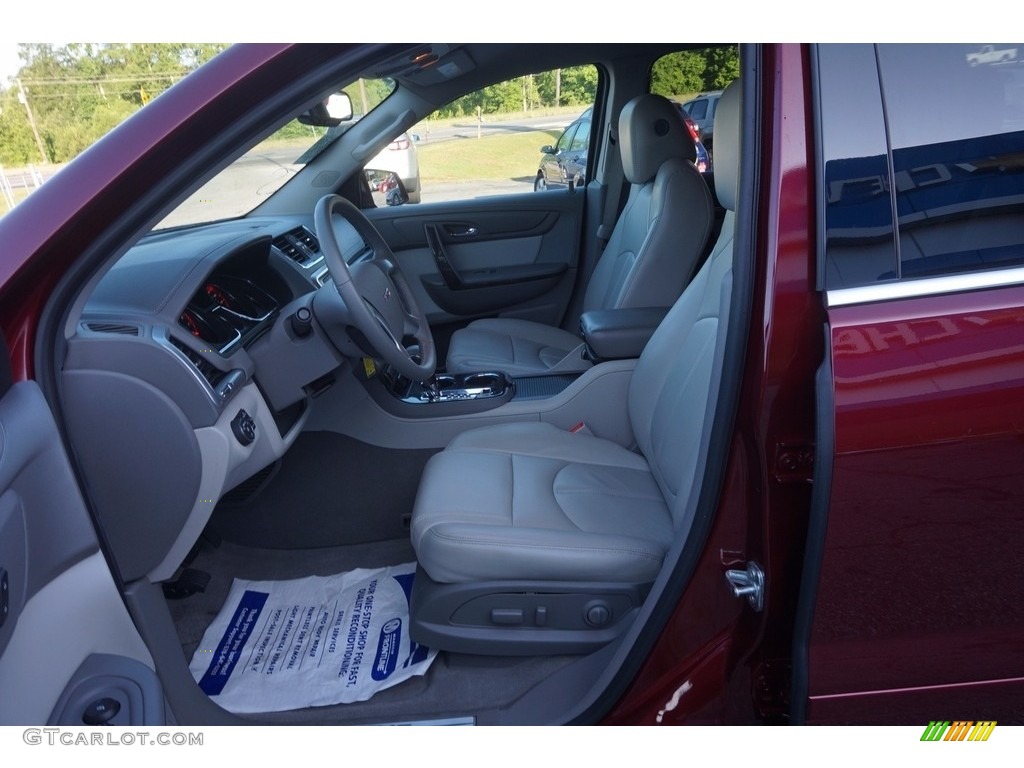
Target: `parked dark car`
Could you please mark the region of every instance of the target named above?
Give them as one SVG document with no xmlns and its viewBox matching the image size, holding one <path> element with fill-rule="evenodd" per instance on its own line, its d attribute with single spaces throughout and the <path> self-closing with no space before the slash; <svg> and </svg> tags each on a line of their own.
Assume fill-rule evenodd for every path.
<svg viewBox="0 0 1024 768">
<path fill-rule="evenodd" d="M 978 44 L 742 44 L 737 79 L 715 98 L 715 197 L 699 182 L 686 193 L 706 208 L 707 257 L 669 302 L 592 311 L 647 250 L 675 254 L 680 243 L 653 238 L 619 260 L 605 171 L 622 147 L 593 135 L 586 194 L 509 194 L 376 208 L 362 167 L 368 155 L 456 96 L 543 69 L 599 64 L 601 125 L 649 92 L 641 72 L 684 45 L 657 44 L 257 44 L 232 47 L 149 103 L 0 220 L 0 724 L 166 726 L 181 724 L 908 724 L 933 731 L 938 718 L 1024 724 L 1024 587 L 1022 581 L 1024 426 L 1024 67 L 969 65 Z M 219 670 L 300 667 L 314 643 L 385 674 L 439 651 L 426 676 L 362 701 L 321 700 L 281 715 L 270 692 L 231 712 L 204 681 Z M 336 611 L 330 595 L 268 615 L 258 588 L 246 592 L 221 643 L 202 640 L 236 578 L 265 583 L 403 565 L 415 570 L 387 580 L 409 611 L 372 636 L 361 623 L 380 585 L 364 589 L 352 614 Z M 394 81 L 394 91 L 351 128 L 287 167 L 266 162 L 279 186 L 268 190 L 250 149 L 368 71 Z M 476 321 L 478 350 L 496 319 L 534 334 L 505 353 L 546 363 L 543 375 L 444 371 L 446 337 Z M 250 182 L 252 201 L 241 211 L 200 190 L 226 173 Z M 656 137 L 623 151 L 645 163 L 662 162 Z M 553 358 L 550 341 L 582 330 L 570 356 Z M 694 170 L 671 155 L 671 181 L 693 182 Z M 242 653 L 249 632 L 267 632 L 266 646 Z M 635 205 L 659 204 L 652 187 L 637 186 Z M 571 147 L 591 123 L 582 116 L 566 132 Z M 693 204 L 662 212 L 684 222 Z"/>
<path fill-rule="evenodd" d="M 543 153 L 534 183 L 534 191 L 543 191 L 551 187 L 567 186 L 571 182 L 578 187 L 585 185 L 590 137 L 592 108 L 588 108 L 564 130 L 555 145 L 545 145 L 539 150 Z"/>
</svg>

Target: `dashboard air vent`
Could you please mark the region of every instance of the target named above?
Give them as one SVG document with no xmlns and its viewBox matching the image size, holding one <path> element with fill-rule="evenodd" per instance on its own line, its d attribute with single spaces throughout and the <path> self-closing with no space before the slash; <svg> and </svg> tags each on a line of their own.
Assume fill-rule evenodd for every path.
<svg viewBox="0 0 1024 768">
<path fill-rule="evenodd" d="M 215 390 L 217 385 L 222 379 L 226 375 L 196 352 L 177 339 L 172 336 L 168 338 L 172 346 L 181 351 Z"/>
<path fill-rule="evenodd" d="M 273 240 L 273 246 L 297 263 L 303 266 L 308 266 L 317 260 L 321 254 L 318 240 L 313 234 L 303 227 L 299 227 Z"/>
<path fill-rule="evenodd" d="M 97 333 L 118 334 L 135 336 L 139 336 L 139 329 L 137 326 L 125 324 L 98 322 L 90 322 L 85 325 L 91 331 Z"/>
</svg>

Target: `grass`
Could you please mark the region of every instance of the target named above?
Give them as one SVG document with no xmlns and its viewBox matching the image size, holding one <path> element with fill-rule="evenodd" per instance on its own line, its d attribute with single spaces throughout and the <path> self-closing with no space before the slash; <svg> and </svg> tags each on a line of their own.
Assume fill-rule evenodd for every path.
<svg viewBox="0 0 1024 768">
<path fill-rule="evenodd" d="M 541 155 L 540 147 L 546 144 L 554 144 L 560 134 L 560 130 L 542 130 L 517 133 L 456 139 L 435 143 L 422 143 L 417 145 L 421 177 L 432 182 L 455 182 L 468 180 L 516 180 L 531 179 L 535 176 Z"/>
</svg>

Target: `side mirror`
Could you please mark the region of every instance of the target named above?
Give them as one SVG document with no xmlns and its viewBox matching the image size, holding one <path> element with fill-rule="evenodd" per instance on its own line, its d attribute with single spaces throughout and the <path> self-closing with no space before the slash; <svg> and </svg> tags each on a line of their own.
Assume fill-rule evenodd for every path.
<svg viewBox="0 0 1024 768">
<path fill-rule="evenodd" d="M 363 171 L 375 203 L 378 207 L 403 205 L 409 202 L 409 195 L 400 177 L 393 172 L 368 168 Z"/>
<path fill-rule="evenodd" d="M 321 127 L 334 127 L 353 118 L 353 109 L 350 97 L 345 92 L 338 92 L 328 96 L 325 100 L 298 116 L 298 120 L 301 124 Z"/>
<path fill-rule="evenodd" d="M 540 148 L 541 153 L 546 154 L 552 154 L 552 155 L 556 154 L 555 148 L 551 145 L 545 145 Z"/>
</svg>

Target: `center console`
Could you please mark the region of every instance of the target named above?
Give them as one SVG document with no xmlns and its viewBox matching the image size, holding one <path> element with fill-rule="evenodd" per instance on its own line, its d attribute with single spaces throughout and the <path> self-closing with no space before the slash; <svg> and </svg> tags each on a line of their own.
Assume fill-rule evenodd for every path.
<svg viewBox="0 0 1024 768">
<path fill-rule="evenodd" d="M 414 419 L 432 419 L 483 413 L 513 402 L 545 400 L 559 394 L 573 384 L 581 374 L 552 374 L 522 377 L 513 377 L 506 373 L 497 371 L 462 373 L 439 372 L 428 381 L 412 381 L 389 366 L 383 366 L 374 375 L 356 376 L 376 402 L 386 411 L 395 416 Z"/>
<path fill-rule="evenodd" d="M 462 374 L 439 373 L 427 382 L 412 382 L 389 369 L 383 374 L 391 394 L 403 402 L 413 404 L 446 403 L 491 400 L 487 407 L 494 407 L 510 399 L 514 395 L 515 384 L 507 374 L 499 372 L 489 372 Z"/>
</svg>

